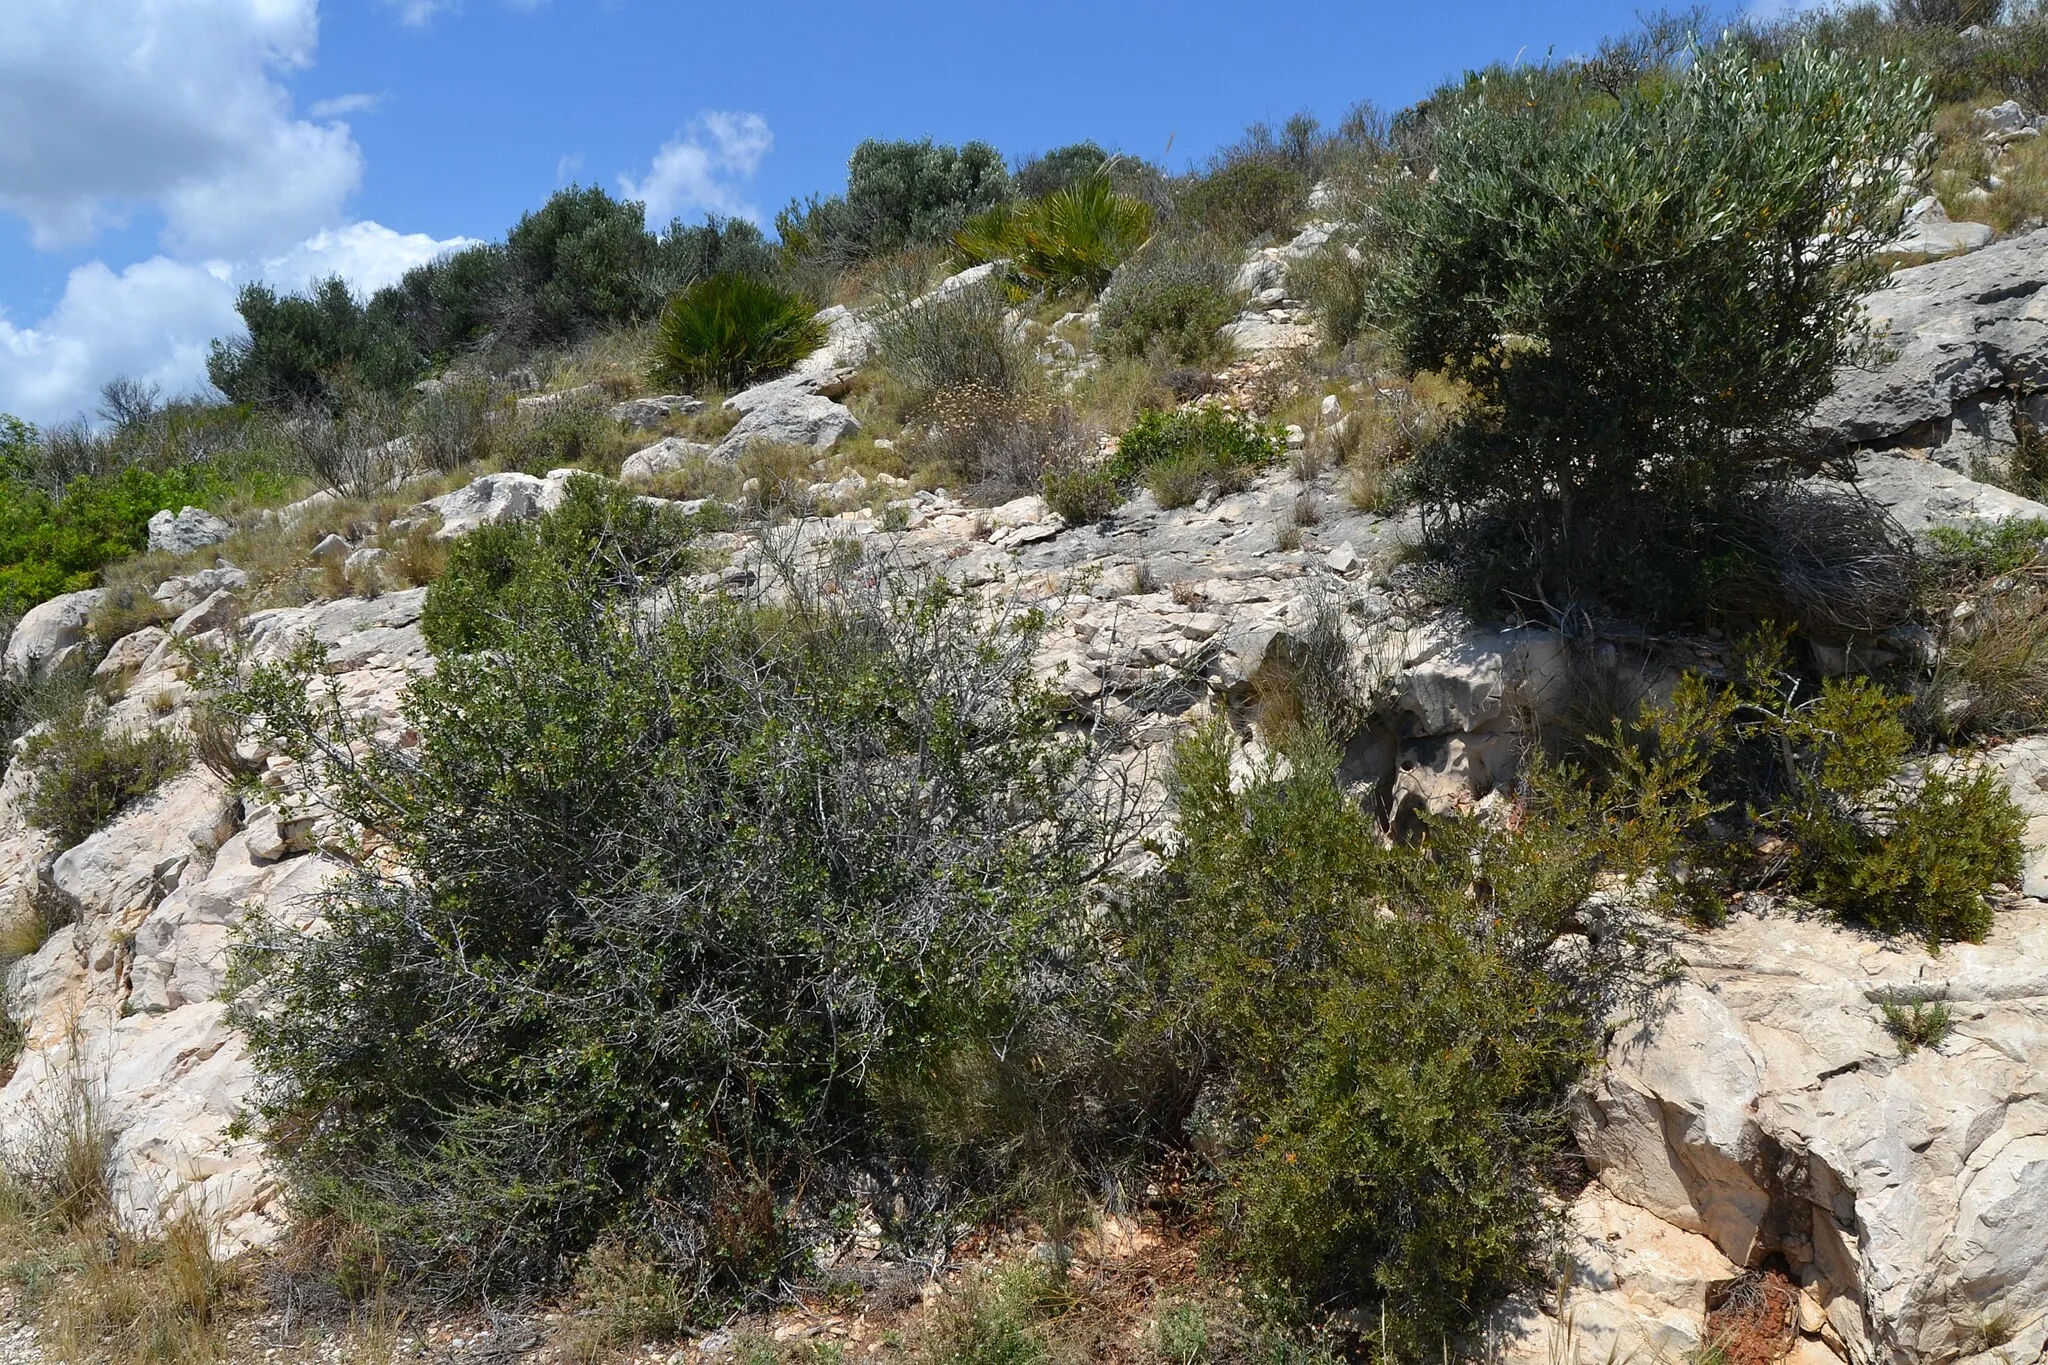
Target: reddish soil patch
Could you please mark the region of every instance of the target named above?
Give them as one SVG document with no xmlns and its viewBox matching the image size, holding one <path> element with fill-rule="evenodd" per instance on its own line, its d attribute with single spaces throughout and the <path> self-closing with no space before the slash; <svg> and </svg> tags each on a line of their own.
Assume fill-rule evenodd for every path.
<svg viewBox="0 0 2048 1365">
<path fill-rule="evenodd" d="M 1707 1341 L 1725 1365 L 1771 1365 L 1783 1358 L 1791 1346 L 1795 1330 L 1797 1286 L 1780 1269 L 1768 1267 L 1709 1288 L 1707 1299 Z"/>
</svg>

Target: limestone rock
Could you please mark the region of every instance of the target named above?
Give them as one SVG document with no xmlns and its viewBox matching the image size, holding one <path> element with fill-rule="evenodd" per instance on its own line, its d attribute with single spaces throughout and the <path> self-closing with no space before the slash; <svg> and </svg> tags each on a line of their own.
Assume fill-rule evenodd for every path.
<svg viewBox="0 0 2048 1365">
<path fill-rule="evenodd" d="M 1775 1253 L 1816 1296 L 1857 1361 L 1947 1359 L 1968 1349 L 1977 1323 L 1995 1311 L 2032 1325 L 2048 1308 L 2048 1101 L 2048 906 L 2025 901 L 2005 909 L 1984 945 L 1948 945 L 1937 959 L 1910 942 L 1877 942 L 1813 918 L 1743 916 L 1683 942 L 1684 978 L 1651 1017 L 1623 1025 L 1604 1072 L 1584 1090 L 1574 1122 L 1582 1149 L 1608 1189 L 1677 1228 L 1706 1237 L 1736 1264 L 1754 1265 Z M 1956 1019 L 1949 1039 L 1906 1058 L 1883 1026 L 1880 1005 L 1891 992 L 1940 994 Z"/>
<path fill-rule="evenodd" d="M 552 393 L 538 394 L 515 399 L 516 412 L 523 418 L 539 418 L 567 408 L 578 407 L 595 407 L 608 396 L 601 385 L 591 383 Z"/>
<path fill-rule="evenodd" d="M 463 487 L 421 503 L 422 509 L 440 515 L 441 525 L 436 537 L 443 539 L 457 538 L 481 526 L 532 518 L 540 514 L 546 480 L 519 472 L 484 475 Z"/>
<path fill-rule="evenodd" d="M 1975 522 L 2048 517 L 2048 506 L 1961 475 L 1929 460 L 1898 454 L 1872 451 L 1859 456 L 1857 463 L 1857 487 L 1886 510 L 1908 531 L 1918 533 L 1936 526 L 1960 526 Z"/>
<path fill-rule="evenodd" d="M 222 588 L 179 616 L 170 628 L 173 635 L 182 638 L 197 636 L 233 623 L 241 614 L 241 601 L 233 592 Z"/>
<path fill-rule="evenodd" d="M 220 517 L 196 507 L 188 506 L 174 514 L 167 510 L 159 511 L 150 518 L 147 526 L 149 550 L 178 554 L 187 553 L 225 541 L 233 533 L 233 527 Z"/>
<path fill-rule="evenodd" d="M 1980 249 L 1990 244 L 1995 237 L 1995 230 L 1986 224 L 1971 222 L 1952 222 L 1938 198 L 1930 195 L 1918 201 L 1907 211 L 1903 234 L 1887 248 L 1888 252 L 1902 256 L 1947 257 Z"/>
<path fill-rule="evenodd" d="M 182 613 L 219 591 L 242 592 L 248 587 L 248 574 L 231 565 L 220 566 L 164 580 L 152 594 L 153 599 L 175 616 Z"/>
<path fill-rule="evenodd" d="M 718 458 L 735 459 L 757 440 L 826 450 L 843 437 L 858 432 L 859 423 L 849 409 L 834 401 L 816 393 L 789 388 L 748 410 L 714 451 Z"/>
<path fill-rule="evenodd" d="M 114 693 L 121 692 L 158 650 L 171 637 L 161 627 L 147 626 L 126 635 L 112 645 L 93 673 L 94 680 Z"/>
<path fill-rule="evenodd" d="M 609 415 L 612 420 L 635 430 L 657 430 L 672 418 L 700 411 L 706 406 L 702 400 L 690 395 L 664 395 L 626 400 L 609 408 Z"/>
<path fill-rule="evenodd" d="M 677 471 L 694 460 L 709 458 L 714 454 L 714 447 L 670 436 L 627 457 L 621 466 L 620 477 L 625 482 L 645 482 Z"/>
<path fill-rule="evenodd" d="M 18 622 L 0 659 L 0 667 L 11 676 L 46 675 L 75 657 L 85 644 L 90 613 L 104 595 L 102 589 L 88 589 L 53 597 L 28 610 Z"/>
<path fill-rule="evenodd" d="M 1973 253 L 1895 272 L 1888 286 L 1865 299 L 1875 333 L 1891 350 L 1890 358 L 1869 368 L 1850 368 L 1838 373 L 1836 390 L 1815 415 L 1816 426 L 1854 443 L 1882 440 L 1947 417 L 1959 401 L 1991 389 L 2038 389 L 2048 377 L 2048 263 L 2048 228 L 1995 243 Z"/>
</svg>

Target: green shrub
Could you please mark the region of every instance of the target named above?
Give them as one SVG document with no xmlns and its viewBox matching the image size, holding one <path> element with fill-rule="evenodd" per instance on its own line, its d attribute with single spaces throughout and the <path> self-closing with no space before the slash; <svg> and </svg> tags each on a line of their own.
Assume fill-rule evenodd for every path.
<svg viewBox="0 0 2048 1365">
<path fill-rule="evenodd" d="M 447 472 L 485 461 L 492 452 L 495 434 L 494 423 L 504 405 L 502 395 L 495 392 L 488 377 L 474 372 L 452 372 L 443 376 L 439 385 L 416 401 L 405 422 L 415 456 L 426 468 Z"/>
<path fill-rule="evenodd" d="M 1160 351 L 1177 364 L 1194 364 L 1221 360 L 1229 348 L 1217 334 L 1239 310 L 1231 289 L 1236 266 L 1215 241 L 1198 237 L 1181 236 L 1157 240 L 1119 267 L 1102 296 L 1097 344 L 1110 356 L 1141 357 Z"/>
<path fill-rule="evenodd" d="M 695 1300 L 772 1277 L 796 1249 L 796 1228 L 832 1205 L 870 1154 L 906 1156 L 917 1148 L 876 1096 L 974 1040 L 1003 1040 L 1026 1077 L 1039 1030 L 1066 1038 L 1065 979 L 1086 970 L 1095 918 L 1083 890 L 1106 834 L 1076 794 L 1087 773 L 1029 676 L 1029 641 L 994 632 L 974 607 L 927 590 L 815 595 L 798 584 L 773 607 L 678 592 L 654 603 L 539 557 L 492 651 L 446 655 L 406 700 L 420 746 L 322 766 L 342 812 L 365 824 L 404 876 L 345 880 L 323 900 L 321 936 L 250 940 L 237 955 L 237 981 L 261 980 L 260 1004 L 240 1013 L 263 1078 L 260 1121 L 312 1213 L 341 1202 L 380 1234 L 395 1264 L 456 1286 L 542 1283 L 605 1234 L 660 1249 Z M 269 741 L 310 760 L 330 733 L 304 687 L 318 648 L 284 672 L 258 669 L 234 696 Z"/>
<path fill-rule="evenodd" d="M 949 241 L 974 215 L 1007 201 L 1012 193 L 1002 155 L 986 143 L 970 142 L 958 148 L 923 142 L 868 140 L 857 145 L 849 160 L 846 195 L 792 203 L 776 216 L 777 235 L 798 256 L 816 255 L 847 263 L 873 260 L 903 248 Z"/>
<path fill-rule="evenodd" d="M 1178 749 L 1173 777 L 1178 836 L 1143 918 L 1162 998 L 1184 1012 L 1211 1074 L 1190 1122 L 1221 1155 L 1225 1237 L 1265 1304 L 1298 1319 L 1351 1310 L 1372 1327 L 1378 1359 L 1415 1358 L 1465 1335 L 1493 1302 L 1539 1276 L 1549 1228 L 1543 1171 L 1567 1142 L 1567 1094 L 1600 1052 L 1607 1011 L 1655 968 L 1644 915 L 1656 900 L 1646 870 L 1677 851 L 1677 832 L 1702 814 L 1703 745 L 1712 718 L 1696 708 L 1661 758 L 1632 754 L 1626 781 L 1595 785 L 1579 773 L 1536 771 L 1524 819 L 1512 831 L 1475 822 L 1431 823 L 1417 846 L 1387 845 L 1374 818 L 1341 790 L 1336 750 L 1306 736 L 1248 780 L 1233 780 L 1234 739 L 1220 723 L 1200 729 Z M 1553 947 L 1604 882 L 1603 923 L 1565 952 Z"/>
<path fill-rule="evenodd" d="M 423 373 L 424 359 L 404 332 L 357 300 L 342 279 L 336 276 L 314 284 L 305 295 L 279 295 L 266 284 L 244 285 L 236 303 L 248 336 L 212 342 L 207 366 L 209 379 L 231 402 L 278 409 L 339 406 L 346 384 L 353 382 L 390 395 L 400 393 Z"/>
<path fill-rule="evenodd" d="M 1077 526 L 1101 521 L 1110 516 L 1122 504 L 1125 496 L 1113 473 L 1102 465 L 1082 465 L 1076 467 L 1048 468 L 1042 476 L 1041 492 L 1050 508 L 1070 525 Z"/>
<path fill-rule="evenodd" d="M 642 277 L 656 242 L 645 230 L 643 205 L 635 201 L 614 199 L 600 187 L 572 186 L 554 193 L 540 209 L 523 215 L 506 235 L 503 251 L 517 309 L 511 320 L 525 345 L 566 344 L 604 326 L 619 326 L 646 316 L 651 302 Z"/>
<path fill-rule="evenodd" d="M 1164 507 L 1192 502 L 1204 486 L 1215 486 L 1226 492 L 1241 486 L 1246 478 L 1278 457 L 1280 445 L 1274 434 L 1251 419 L 1214 404 L 1202 404 L 1185 410 L 1145 412 L 1121 438 L 1109 469 L 1120 485 L 1129 488 L 1142 481 L 1154 485 Z"/>
<path fill-rule="evenodd" d="M 1614 96 L 1553 72 L 1516 78 L 1527 99 L 1472 98 L 1445 113 L 1433 144 L 1434 180 L 1383 201 L 1399 246 L 1375 296 L 1411 368 L 1442 371 L 1470 386 L 1475 402 L 1410 468 L 1411 489 L 1434 509 L 1444 550 L 1512 566 L 1525 594 L 1533 576 L 1553 602 L 1604 593 L 1646 611 L 1698 610 L 1702 563 L 1721 551 L 1721 523 L 1749 488 L 1795 464 L 1809 443 L 1801 422 L 1854 351 L 1858 296 L 1882 274 L 1874 251 L 1896 231 L 1900 210 L 1887 177 L 1844 175 L 1843 166 L 1908 165 L 1929 113 L 1925 83 L 1898 66 L 1871 65 L 1802 45 L 1768 64 L 1731 45 L 1706 53 L 1680 80 L 1641 82 Z"/>
<path fill-rule="evenodd" d="M 671 299 L 660 316 L 649 374 L 657 386 L 680 385 L 736 390 L 746 387 L 758 378 L 790 368 L 824 342 L 824 331 L 807 300 L 771 284 L 744 275 L 716 275 L 693 284 Z"/>
<path fill-rule="evenodd" d="M 454 542 L 445 565 L 430 587 L 420 616 L 423 635 L 436 654 L 451 655 L 498 647 L 512 630 L 515 618 L 530 608 L 529 592 L 571 570 L 607 591 L 657 586 L 689 567 L 692 527 L 682 515 L 654 505 L 601 478 L 571 477 L 562 504 L 534 522 L 512 522 L 483 526 Z"/>
<path fill-rule="evenodd" d="M 1095 294 L 1104 288 L 1118 266 L 1149 237 L 1154 213 L 1147 203 L 1115 193 L 1107 174 L 1098 174 L 1014 209 L 1002 207 L 975 218 L 953 241 L 970 262 L 978 263 L 1007 258 L 1014 273 L 1033 286 L 1054 293 L 1079 288 Z"/>
<path fill-rule="evenodd" d="M 1227 159 L 1207 173 L 1177 185 L 1173 198 L 1175 218 L 1188 229 L 1213 236 L 1230 248 L 1240 248 L 1257 240 L 1289 235 L 1305 210 L 1313 178 L 1301 165 L 1275 156 L 1253 155 Z"/>
<path fill-rule="evenodd" d="M 159 474 L 136 464 L 112 475 L 76 477 L 58 497 L 12 481 L 0 481 L 0 613 L 17 614 L 52 596 L 91 587 L 103 566 L 147 548 L 147 522 L 155 512 L 209 503 L 222 489 L 216 474 L 204 466 L 187 466 Z"/>
<path fill-rule="evenodd" d="M 942 297 L 915 302 L 901 298 L 875 321 L 877 354 L 883 366 L 904 385 L 914 406 L 923 406 L 942 393 L 970 388 L 1001 395 L 1015 394 L 1036 371 L 1036 364 L 1012 334 L 1006 318 L 1009 307 L 998 282 L 984 281 Z"/>
<path fill-rule="evenodd" d="M 1013 188 L 1018 198 L 1025 201 L 1035 200 L 1080 184 L 1105 172 L 1114 158 L 1091 139 L 1057 148 L 1049 152 L 1029 158 L 1019 165 L 1013 178 Z"/>
<path fill-rule="evenodd" d="M 1879 1002 L 1885 1029 L 1897 1040 L 1901 1056 L 1910 1056 L 1923 1047 L 1938 1047 L 1952 1031 L 1953 1019 L 1949 1006 L 1940 996 L 1919 991 L 1891 992 Z"/>
<path fill-rule="evenodd" d="M 136 735 L 109 730 L 89 707 L 79 706 L 48 720 L 46 728 L 30 737 L 20 760 L 34 771 L 33 789 L 24 811 L 28 823 L 51 834 L 62 848 L 74 847 L 102 828 L 131 805 L 153 793 L 164 781 L 186 765 L 186 752 L 177 741 L 155 730 Z"/>
</svg>

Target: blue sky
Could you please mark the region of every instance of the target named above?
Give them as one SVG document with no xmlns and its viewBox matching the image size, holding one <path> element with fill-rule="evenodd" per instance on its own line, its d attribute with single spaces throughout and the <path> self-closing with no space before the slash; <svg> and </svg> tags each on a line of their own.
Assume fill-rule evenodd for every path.
<svg viewBox="0 0 2048 1365">
<path fill-rule="evenodd" d="M 368 290 L 461 240 L 495 237 L 557 187 L 576 180 L 647 198 L 656 214 L 740 213 L 767 222 L 791 196 L 839 189 L 850 148 L 863 137 L 985 138 L 1014 156 L 1086 137 L 1181 167 L 1236 137 L 1248 122 L 1306 109 L 1331 122 L 1361 98 L 1396 109 L 1460 70 L 1492 61 L 1580 52 L 1632 24 L 1641 0 L 1356 0 L 1349 4 L 1049 0 L 1033 6 L 681 3 L 631 0 L 8 0 L 0 6 L 0 408 L 45 422 L 88 408 L 100 382 L 121 372 L 154 379 L 176 393 L 201 383 L 206 339 L 234 329 L 234 287 L 257 277 L 291 288 L 336 271 Z"/>
</svg>

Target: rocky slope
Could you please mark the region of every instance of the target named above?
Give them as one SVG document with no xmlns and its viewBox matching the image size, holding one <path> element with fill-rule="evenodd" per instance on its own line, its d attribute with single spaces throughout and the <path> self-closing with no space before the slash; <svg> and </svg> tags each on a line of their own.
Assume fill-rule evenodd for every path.
<svg viewBox="0 0 2048 1365">
<path fill-rule="evenodd" d="M 2048 1332 L 2048 903 L 2014 894 L 1987 943 L 1934 956 L 1765 904 L 1682 943 L 1682 978 L 1651 1017 L 1618 1021 L 1608 1067 L 1578 1100 L 1577 1131 L 1596 1178 L 1576 1200 L 1567 1293 L 1503 1312 L 1500 1349 L 1527 1359 L 1675 1357 L 1706 1338 L 1709 1297 L 1765 1266 L 1799 1289 L 1782 1346 L 1813 1361 L 2037 1360 Z M 1385 566 L 1403 528 L 1351 509 L 1327 474 L 1306 480 L 1281 468 L 1234 496 L 1169 512 L 1142 495 L 1103 525 L 1067 528 L 1036 497 L 982 509 L 936 494 L 843 481 L 818 493 L 862 505 L 719 543 L 731 562 L 702 586 L 743 583 L 785 561 L 923 566 L 990 597 L 1048 608 L 1042 673 L 1070 702 L 1107 720 L 1141 782 L 1158 775 L 1163 745 L 1190 716 L 1218 707 L 1246 720 L 1320 623 L 1340 622 L 1354 686 L 1380 704 L 1347 753 L 1346 777 L 1390 814 L 1482 804 L 1512 770 L 1521 730 L 1590 666 L 1644 685 L 1714 656 L 1711 643 L 1665 642 L 1584 652 L 1542 629 L 1478 626 L 1419 608 Z M 252 909 L 306 922 L 312 894 L 340 870 L 343 839 L 281 757 L 250 753 L 266 796 L 239 799 L 197 767 L 74 848 L 56 848 L 22 821 L 22 773 L 0 785 L 0 896 L 17 914 L 53 899 L 74 920 L 11 971 L 6 989 L 28 1046 L 0 1096 L 0 1142 L 18 1157 L 59 1135 L 82 1096 L 99 1106 L 113 1133 L 118 1212 L 141 1229 L 191 1207 L 204 1213 L 226 1250 L 261 1243 L 279 1230 L 278 1185 L 261 1152 L 229 1131 L 253 1081 L 220 997 L 231 930 Z M 1901 274 L 1876 304 L 1893 332 L 1891 358 L 1846 380 L 1823 420 L 1860 444 L 1867 487 L 1912 527 L 2048 511 L 1969 477 L 2010 459 L 2037 375 L 2048 371 L 2048 316 L 2034 302 L 2048 282 L 2048 232 Z M 397 703 L 408 680 L 432 665 L 419 632 L 420 590 L 239 615 L 240 574 L 225 565 L 164 586 L 178 620 L 122 639 L 98 666 L 117 724 L 178 729 L 192 725 L 192 673 L 175 636 L 204 643 L 232 629 L 272 656 L 308 632 L 331 646 L 329 674 L 345 706 L 404 743 Z M 836 398 L 868 343 L 861 321 L 839 313 L 828 348 L 796 374 L 733 400 L 756 430 L 827 448 L 854 420 Z M 560 476 L 494 475 L 435 501 L 443 532 L 537 513 L 559 496 Z M 2048 741 L 2034 740 L 1994 755 L 2033 820 L 2031 894 L 2048 892 Z M 31 612 L 7 650 L 8 668 L 43 667 L 80 643 L 90 593 Z M 1882 1024 L 1882 1004 L 1909 990 L 1941 995 L 1956 1019 L 1947 1039 L 1906 1057 Z M 1286 248 L 1248 264 L 1270 308 L 1241 326 L 1300 330 L 1285 296 Z M 653 475 L 677 452 L 660 442 L 629 467 Z"/>
</svg>

